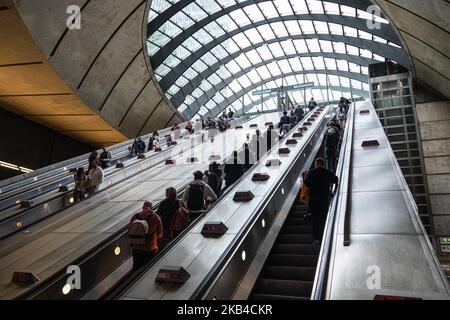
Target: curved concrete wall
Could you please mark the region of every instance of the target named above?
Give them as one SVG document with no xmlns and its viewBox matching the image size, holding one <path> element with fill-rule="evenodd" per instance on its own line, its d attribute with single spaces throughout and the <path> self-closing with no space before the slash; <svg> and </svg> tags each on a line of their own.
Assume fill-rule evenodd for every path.
<svg viewBox="0 0 450 320">
<path fill-rule="evenodd" d="M 129 138 L 168 126 L 175 122 L 183 122 L 183 118 L 170 104 L 162 93 L 149 65 L 146 44 L 146 28 L 149 3 L 145 0 L 23 0 L 15 2 L 22 18 L 45 57 L 61 77 L 87 106 L 121 133 Z M 66 12 L 68 5 L 78 5 L 81 9 L 81 30 L 69 30 L 66 25 L 66 21 L 69 16 Z"/>
</svg>

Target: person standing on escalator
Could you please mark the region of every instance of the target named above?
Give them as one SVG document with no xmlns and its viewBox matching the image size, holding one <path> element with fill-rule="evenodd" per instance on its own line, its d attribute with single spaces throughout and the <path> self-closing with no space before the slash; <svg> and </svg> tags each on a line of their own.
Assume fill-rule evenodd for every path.
<svg viewBox="0 0 450 320">
<path fill-rule="evenodd" d="M 130 247 L 132 251 L 133 261 L 133 265 L 132 270 L 133 272 L 141 268 L 157 255 L 159 249 L 157 241 L 163 237 L 163 226 L 160 217 L 153 211 L 152 202 L 145 201 L 142 208 L 142 211 L 132 216 L 132 217 L 128 226 L 128 239 Z"/>
<path fill-rule="evenodd" d="M 333 184 L 338 184 L 338 178 L 334 173 L 324 168 L 326 162 L 321 157 L 315 160 L 315 168 L 308 173 L 305 181 L 304 182 L 309 189 L 308 210 L 311 214 L 313 224 L 314 244 L 320 243 L 322 238 L 327 217 L 330 197 L 331 196 L 330 187 Z"/>
</svg>

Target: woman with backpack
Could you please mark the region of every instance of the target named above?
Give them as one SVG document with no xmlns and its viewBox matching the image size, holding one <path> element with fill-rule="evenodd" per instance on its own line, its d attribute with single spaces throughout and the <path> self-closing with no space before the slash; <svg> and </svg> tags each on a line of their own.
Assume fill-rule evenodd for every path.
<svg viewBox="0 0 450 320">
<path fill-rule="evenodd" d="M 180 208 L 184 208 L 185 206 L 183 202 L 177 198 L 177 192 L 174 187 L 170 187 L 165 190 L 165 199 L 161 201 L 156 213 L 157 213 L 160 218 L 162 222 L 163 227 L 165 231 L 162 241 L 165 244 L 176 235 L 174 230 L 173 225 L 174 220 L 177 213 Z"/>
</svg>

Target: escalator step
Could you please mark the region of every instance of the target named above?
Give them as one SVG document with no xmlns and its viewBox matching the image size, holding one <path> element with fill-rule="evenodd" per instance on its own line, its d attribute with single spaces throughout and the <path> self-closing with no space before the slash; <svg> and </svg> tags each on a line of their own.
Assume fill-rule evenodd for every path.
<svg viewBox="0 0 450 320">
<path fill-rule="evenodd" d="M 296 267 L 274 266 L 267 266 L 264 270 L 262 275 L 262 279 L 271 279 L 284 280 L 307 281 L 314 281 L 315 273 L 317 268 L 311 267 Z"/>
<path fill-rule="evenodd" d="M 280 243 L 302 244 L 311 244 L 314 240 L 313 236 L 310 234 L 295 234 L 297 235 L 291 234 L 282 234 L 278 236 L 277 242 Z"/>
<path fill-rule="evenodd" d="M 250 300 L 310 300 L 310 297 L 290 296 L 281 295 L 263 294 L 253 294 Z"/>
<path fill-rule="evenodd" d="M 311 221 L 306 220 L 302 218 L 288 218 L 285 223 L 286 226 L 310 226 L 312 225 Z"/>
<path fill-rule="evenodd" d="M 283 230 L 282 232 L 285 234 L 312 234 L 313 232 L 313 230 L 311 226 L 286 226 Z"/>
<path fill-rule="evenodd" d="M 318 255 L 302 255 L 282 254 L 272 254 L 268 260 L 268 265 L 273 266 L 280 266 L 301 267 L 316 267 L 318 258 Z"/>
<path fill-rule="evenodd" d="M 260 279 L 257 285 L 256 292 L 258 294 L 263 294 L 280 295 L 291 296 L 310 297 L 313 285 L 313 281 L 300 281 L 286 280 L 264 279 Z"/>
<path fill-rule="evenodd" d="M 294 244 L 275 244 L 273 248 L 273 253 L 278 254 L 283 254 L 304 255 L 315 255 L 319 254 L 320 250 L 320 245 L 306 244 L 300 244 L 302 245 Z"/>
</svg>

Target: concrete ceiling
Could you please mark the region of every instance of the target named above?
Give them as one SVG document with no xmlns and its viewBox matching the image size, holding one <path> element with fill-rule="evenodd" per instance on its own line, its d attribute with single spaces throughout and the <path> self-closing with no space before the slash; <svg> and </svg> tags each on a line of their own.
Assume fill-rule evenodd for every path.
<svg viewBox="0 0 450 320">
<path fill-rule="evenodd" d="M 16 9 L 10 0 L 0 0 L 0 6 L 8 8 L 1 11 L 0 27 L 2 43 L 9 44 L 0 48 L 0 104 L 9 110 L 78 139 L 94 145 L 114 143 L 180 122 L 184 119 L 170 104 L 161 92 L 148 64 L 145 29 L 149 4 L 144 0 L 27 0 L 15 1 Z M 66 12 L 68 5 L 78 5 L 81 9 L 81 30 L 69 30 L 65 24 L 69 16 Z"/>
<path fill-rule="evenodd" d="M 438 91 L 449 99 L 450 97 L 450 61 L 449 57 L 450 49 L 450 5 L 448 1 L 444 0 L 373 0 L 379 5 L 395 27 L 397 28 L 412 59 L 414 66 L 414 70 L 417 80 Z"/>
<path fill-rule="evenodd" d="M 0 104 L 3 108 L 79 140 L 94 145 L 115 143 L 124 140 L 125 136 L 112 127 L 88 107 L 83 102 L 56 72 L 36 45 L 14 6 L 10 1 L 0 0 Z"/>
</svg>

